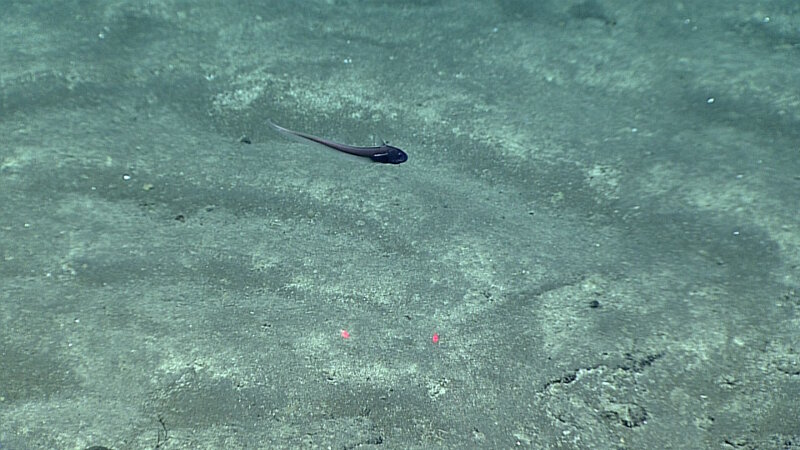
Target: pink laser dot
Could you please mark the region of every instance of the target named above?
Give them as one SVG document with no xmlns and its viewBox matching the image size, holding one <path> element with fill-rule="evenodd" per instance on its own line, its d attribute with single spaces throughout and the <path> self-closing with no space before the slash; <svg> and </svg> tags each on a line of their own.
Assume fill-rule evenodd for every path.
<svg viewBox="0 0 800 450">
<path fill-rule="evenodd" d="M 343 329 L 341 331 L 340 329 L 340 334 L 343 339 L 347 339 L 350 337 L 350 333 L 347 330 Z"/>
<path fill-rule="evenodd" d="M 439 342 L 439 337 L 438 333 L 434 333 L 432 337 L 432 342 L 435 344 Z"/>
</svg>

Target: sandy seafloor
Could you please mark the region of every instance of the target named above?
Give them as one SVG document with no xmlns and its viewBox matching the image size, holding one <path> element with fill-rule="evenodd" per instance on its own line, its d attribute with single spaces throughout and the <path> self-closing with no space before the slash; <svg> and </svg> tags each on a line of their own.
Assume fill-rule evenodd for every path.
<svg viewBox="0 0 800 450">
<path fill-rule="evenodd" d="M 121 1 L 3 2 L 0 27 L 0 449 L 215 449 L 254 448 L 413 449 L 444 448 L 683 449 L 800 449 L 800 5 L 794 0 L 722 1 L 378 1 L 316 0 L 303 2 Z M 265 120 L 350 144 L 371 145 L 384 139 L 410 153 L 405 165 L 379 165 L 284 139 L 269 129 Z"/>
</svg>

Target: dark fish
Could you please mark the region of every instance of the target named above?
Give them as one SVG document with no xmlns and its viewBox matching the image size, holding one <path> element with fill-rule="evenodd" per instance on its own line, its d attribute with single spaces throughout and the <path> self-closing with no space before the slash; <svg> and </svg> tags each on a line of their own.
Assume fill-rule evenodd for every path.
<svg viewBox="0 0 800 450">
<path fill-rule="evenodd" d="M 385 142 L 381 146 L 365 147 L 352 146 L 338 143 L 311 135 L 305 133 L 293 131 L 282 127 L 268 120 L 269 125 L 284 136 L 304 142 L 313 142 L 341 152 L 357 156 L 369 158 L 374 162 L 388 164 L 400 164 L 407 161 L 408 157 L 404 151 Z"/>
</svg>

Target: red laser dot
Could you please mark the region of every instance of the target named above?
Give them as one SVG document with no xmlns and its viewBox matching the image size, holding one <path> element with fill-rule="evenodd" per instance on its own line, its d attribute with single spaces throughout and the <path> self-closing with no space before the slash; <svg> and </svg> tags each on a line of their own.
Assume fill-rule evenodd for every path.
<svg viewBox="0 0 800 450">
<path fill-rule="evenodd" d="M 342 329 L 340 332 L 340 334 L 343 339 L 347 339 L 350 337 L 350 333 L 346 330 Z"/>
<path fill-rule="evenodd" d="M 439 337 L 438 333 L 434 333 L 432 337 L 432 342 L 435 344 L 439 342 Z"/>
</svg>

